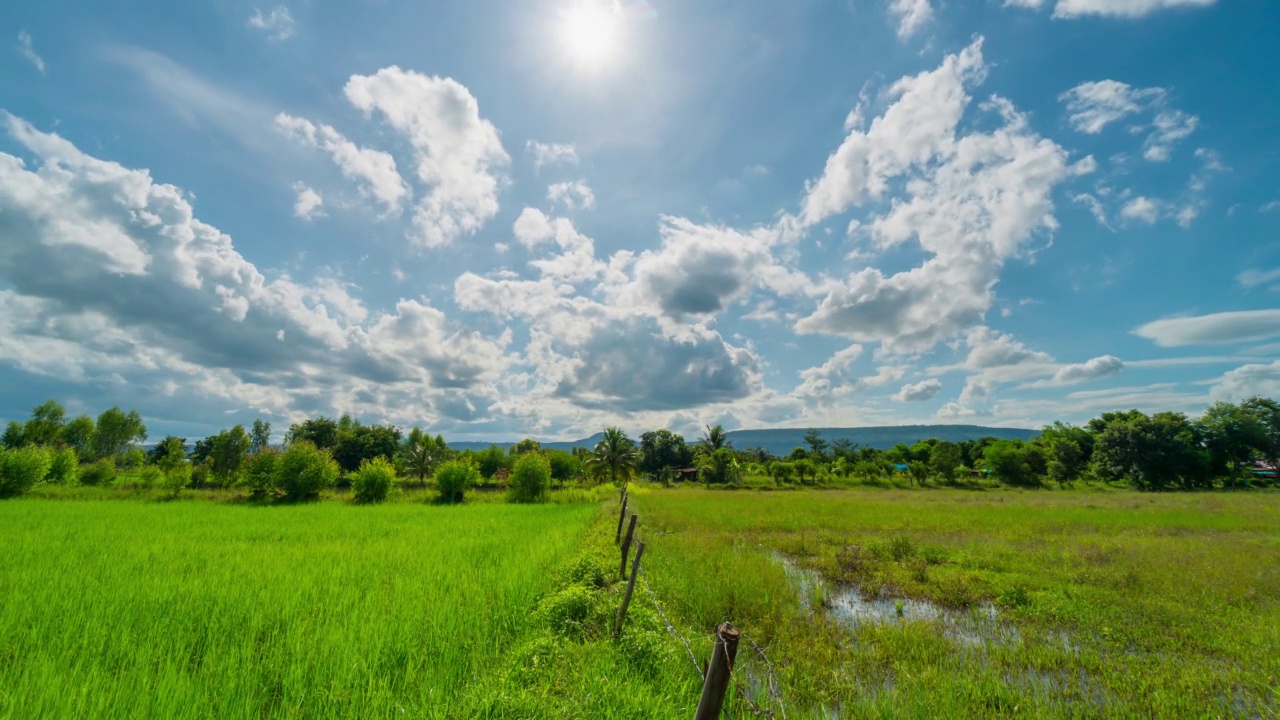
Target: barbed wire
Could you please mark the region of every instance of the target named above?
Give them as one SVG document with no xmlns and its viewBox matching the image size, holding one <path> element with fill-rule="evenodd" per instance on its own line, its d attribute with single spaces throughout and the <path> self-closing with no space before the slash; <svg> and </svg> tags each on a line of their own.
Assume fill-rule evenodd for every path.
<svg viewBox="0 0 1280 720">
<path fill-rule="evenodd" d="M 767 668 L 766 683 L 766 689 L 769 695 L 775 700 L 782 715 L 783 720 L 786 720 L 786 715 L 785 706 L 778 686 L 779 685 L 774 667 L 762 648 L 748 635 L 739 629 L 740 636 L 748 641 L 755 651 L 763 660 Z"/>
<path fill-rule="evenodd" d="M 652 590 L 645 574 L 643 562 L 639 567 L 639 574 L 644 585 L 645 590 L 652 602 L 656 611 L 664 623 L 668 632 L 677 638 L 682 642 L 699 677 L 705 677 L 702 668 L 698 663 L 690 643 L 676 629 L 662 610 L 655 595 Z"/>
</svg>

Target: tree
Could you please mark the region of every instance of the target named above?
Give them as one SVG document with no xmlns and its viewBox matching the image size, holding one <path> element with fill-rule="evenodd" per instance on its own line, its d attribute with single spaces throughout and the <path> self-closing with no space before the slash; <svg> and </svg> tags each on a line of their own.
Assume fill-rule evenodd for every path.
<svg viewBox="0 0 1280 720">
<path fill-rule="evenodd" d="M 395 468 L 387 458 L 381 456 L 371 459 L 364 460 L 356 472 L 352 474 L 351 483 L 356 501 L 362 503 L 374 503 L 384 501 L 390 493 L 396 478 Z"/>
<path fill-rule="evenodd" d="M 723 447 L 712 452 L 701 454 L 697 461 L 697 465 L 700 479 L 707 484 L 725 484 L 738 482 L 740 475 L 740 471 L 736 460 L 731 450 Z"/>
<path fill-rule="evenodd" d="M 317 497 L 322 489 L 332 486 L 339 476 L 339 468 L 332 458 L 328 450 L 319 449 L 308 441 L 298 441 L 291 443 L 281 456 L 276 467 L 276 486 L 283 491 L 286 498 L 295 501 Z"/>
<path fill-rule="evenodd" d="M 706 426 L 706 430 L 701 440 L 701 444 L 704 451 L 711 452 L 724 448 L 729 448 L 733 445 L 728 438 L 727 433 L 721 425 L 718 424 L 714 426 Z"/>
<path fill-rule="evenodd" d="M 1085 466 L 1084 454 L 1077 441 L 1068 437 L 1060 436 L 1049 440 L 1047 448 L 1047 476 L 1062 486 L 1074 481 L 1079 477 Z"/>
<path fill-rule="evenodd" d="M 1206 488 L 1212 483 L 1208 453 L 1202 446 L 1197 427 L 1181 413 L 1162 412 L 1149 417 L 1136 409 L 1125 413 L 1104 413 L 1105 422 L 1090 421 L 1090 427 L 1101 427 L 1093 452 L 1094 473 L 1107 480 L 1127 479 L 1141 490 L 1162 490 L 1176 484 L 1185 489 Z"/>
<path fill-rule="evenodd" d="M 372 425 L 365 425 L 345 415 L 339 427 L 336 444 L 333 449 L 333 455 L 343 472 L 354 472 L 364 461 L 380 457 L 390 460 L 395 457 L 399 448 L 402 434 L 398 428 L 392 426 Z"/>
<path fill-rule="evenodd" d="M 1214 466 L 1227 468 L 1232 486 L 1238 485 L 1242 469 L 1258 455 L 1265 451 L 1269 443 L 1269 435 L 1266 427 L 1255 413 L 1242 406 L 1237 406 L 1227 402 L 1217 402 L 1209 407 L 1198 423 L 1201 434 Z"/>
<path fill-rule="evenodd" d="M 55 445 L 60 443 L 65 420 L 65 410 L 59 402 L 51 399 L 33 409 L 32 416 L 23 427 L 24 442 L 39 445 Z"/>
<path fill-rule="evenodd" d="M 1263 427 L 1266 439 L 1258 453 L 1274 468 L 1280 466 L 1280 403 L 1272 399 L 1255 396 L 1243 402 L 1242 407 L 1252 414 Z"/>
<path fill-rule="evenodd" d="M 832 441 L 832 455 L 838 458 L 845 458 L 853 462 L 856 454 L 856 446 L 847 438 L 839 438 Z"/>
<path fill-rule="evenodd" d="M 824 458 L 828 444 L 826 440 L 822 439 L 820 430 L 810 428 L 803 436 L 804 442 L 810 447 L 813 454 L 820 460 Z"/>
<path fill-rule="evenodd" d="M 259 419 L 255 419 L 250 434 L 250 453 L 256 453 L 270 446 L 270 431 L 271 427 L 270 423 Z"/>
<path fill-rule="evenodd" d="M 480 471 L 475 464 L 468 460 L 449 460 L 439 467 L 435 474 L 435 480 L 441 502 L 450 503 L 457 503 L 463 501 L 466 490 L 478 484 L 481 479 Z"/>
<path fill-rule="evenodd" d="M 913 485 L 922 484 L 928 478 L 930 470 L 930 465 L 921 461 L 913 460 L 908 463 L 908 475 L 911 479 Z"/>
<path fill-rule="evenodd" d="M 931 464 L 935 472 L 949 482 L 954 482 L 956 469 L 962 466 L 963 460 L 960 446 L 953 442 L 945 441 L 940 441 L 933 447 L 930 459 Z"/>
<path fill-rule="evenodd" d="M 483 478 L 493 478 L 502 470 L 510 471 L 513 465 L 514 458 L 508 455 L 498 445 L 492 445 L 486 449 L 474 454 L 474 459 Z"/>
<path fill-rule="evenodd" d="M 666 429 L 644 432 L 640 437 L 640 458 L 638 467 L 641 472 L 661 480 L 664 485 L 669 484 L 670 477 L 674 469 L 689 467 L 692 463 L 692 453 L 683 437 Z"/>
<path fill-rule="evenodd" d="M 640 455 L 631 439 L 618 427 L 609 427 L 604 431 L 604 435 L 596 446 L 587 462 L 588 469 L 598 476 L 608 475 L 615 486 L 629 481 L 637 469 L 640 461 Z"/>
<path fill-rule="evenodd" d="M 816 478 L 816 468 L 813 462 L 807 458 L 801 458 L 790 463 L 801 484 L 806 484 L 806 478 Z"/>
<path fill-rule="evenodd" d="M 773 461 L 768 464 L 766 469 L 768 473 L 775 481 L 775 485 L 780 486 L 784 483 L 789 482 L 794 471 L 790 463 L 783 461 Z"/>
<path fill-rule="evenodd" d="M 236 478 L 249 452 L 251 441 L 243 426 L 238 424 L 231 429 L 223 431 L 213 438 L 213 444 L 209 459 L 211 472 L 221 485 L 230 486 Z"/>
<path fill-rule="evenodd" d="M 81 415 L 71 420 L 64 426 L 62 434 L 63 441 L 67 447 L 74 449 L 82 460 L 88 458 L 91 451 L 91 442 L 96 428 L 93 418 L 86 415 Z"/>
<path fill-rule="evenodd" d="M 413 428 L 402 443 L 400 453 L 405 473 L 409 476 L 418 478 L 419 482 L 425 486 L 425 478 L 434 472 L 436 467 L 450 456 L 451 452 L 441 436 L 432 437 L 418 428 Z"/>
<path fill-rule="evenodd" d="M 307 442 L 319 449 L 332 449 L 338 442 L 338 424 L 329 417 L 320 417 L 307 420 L 300 424 L 292 424 L 285 436 L 285 444 L 289 445 L 295 442 Z"/>
<path fill-rule="evenodd" d="M 18 448 L 0 451 L 0 497 L 8 497 L 20 495 L 45 478 L 51 469 L 53 459 L 48 449 L 37 445 L 29 445 Z"/>
<path fill-rule="evenodd" d="M 16 421 L 9 421 L 0 442 L 5 449 L 16 449 L 22 447 L 25 443 L 23 424 Z"/>
<path fill-rule="evenodd" d="M 146 441 L 147 429 L 138 413 L 134 409 L 126 413 L 117 406 L 113 406 L 99 415 L 90 443 L 92 456 L 98 458 L 120 458 L 130 446 L 137 442 Z"/>
<path fill-rule="evenodd" d="M 1020 440 L 998 440 L 985 448 L 983 455 L 986 468 L 990 470 L 997 479 L 1007 484 L 1018 485 L 1026 485 L 1035 484 L 1035 477 L 1027 463 L 1025 449 Z"/>
<path fill-rule="evenodd" d="M 541 444 L 537 441 L 529 438 L 525 438 L 514 445 L 510 447 L 510 453 L 516 455 L 522 455 L 531 452 L 542 452 Z"/>
<path fill-rule="evenodd" d="M 162 465 L 171 453 L 176 453 L 179 460 L 186 459 L 186 438 L 181 438 L 168 434 L 161 442 L 153 446 L 146 454 L 146 463 L 154 465 Z"/>
<path fill-rule="evenodd" d="M 251 454 L 246 460 L 241 475 L 242 481 L 249 490 L 252 497 L 259 499 L 270 498 L 275 492 L 276 488 L 277 468 L 281 455 L 280 451 L 270 447 L 266 447 L 258 452 Z"/>
<path fill-rule="evenodd" d="M 519 503 L 531 503 L 545 501 L 549 487 L 551 474 L 550 463 L 541 453 L 531 452 L 519 456 L 515 463 L 510 476 L 510 496 L 513 501 Z"/>
<path fill-rule="evenodd" d="M 575 479 L 582 473 L 582 463 L 578 456 L 563 450 L 549 450 L 545 454 L 549 462 L 551 470 L 551 479 L 557 486 L 561 486 L 567 481 Z"/>
</svg>

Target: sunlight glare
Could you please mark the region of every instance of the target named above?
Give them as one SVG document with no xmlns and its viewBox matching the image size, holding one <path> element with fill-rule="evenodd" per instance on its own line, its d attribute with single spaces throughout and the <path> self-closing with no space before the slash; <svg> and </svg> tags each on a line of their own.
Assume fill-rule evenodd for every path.
<svg viewBox="0 0 1280 720">
<path fill-rule="evenodd" d="M 611 2 L 583 2 L 568 10 L 563 17 L 561 29 L 561 41 L 568 52 L 577 63 L 586 66 L 598 65 L 608 60 L 615 50 L 617 45 L 619 19 L 617 10 Z"/>
</svg>

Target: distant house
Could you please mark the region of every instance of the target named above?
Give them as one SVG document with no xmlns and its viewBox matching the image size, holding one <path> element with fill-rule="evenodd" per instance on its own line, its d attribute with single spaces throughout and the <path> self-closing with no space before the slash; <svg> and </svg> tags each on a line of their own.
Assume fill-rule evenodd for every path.
<svg viewBox="0 0 1280 720">
<path fill-rule="evenodd" d="M 1260 478 L 1268 478 L 1273 479 L 1277 477 L 1277 467 L 1273 464 L 1259 461 L 1261 462 L 1254 462 L 1250 469 L 1252 476 Z"/>
</svg>

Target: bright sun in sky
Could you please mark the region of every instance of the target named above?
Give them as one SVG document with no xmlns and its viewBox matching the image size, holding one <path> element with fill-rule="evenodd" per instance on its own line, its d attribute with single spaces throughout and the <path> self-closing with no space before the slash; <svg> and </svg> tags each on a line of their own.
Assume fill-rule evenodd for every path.
<svg viewBox="0 0 1280 720">
<path fill-rule="evenodd" d="M 568 54 L 581 66 L 591 67 L 606 63 L 614 53 L 618 44 L 619 13 L 611 2 L 579 2 L 565 12 L 561 21 L 560 40 Z"/>
</svg>

